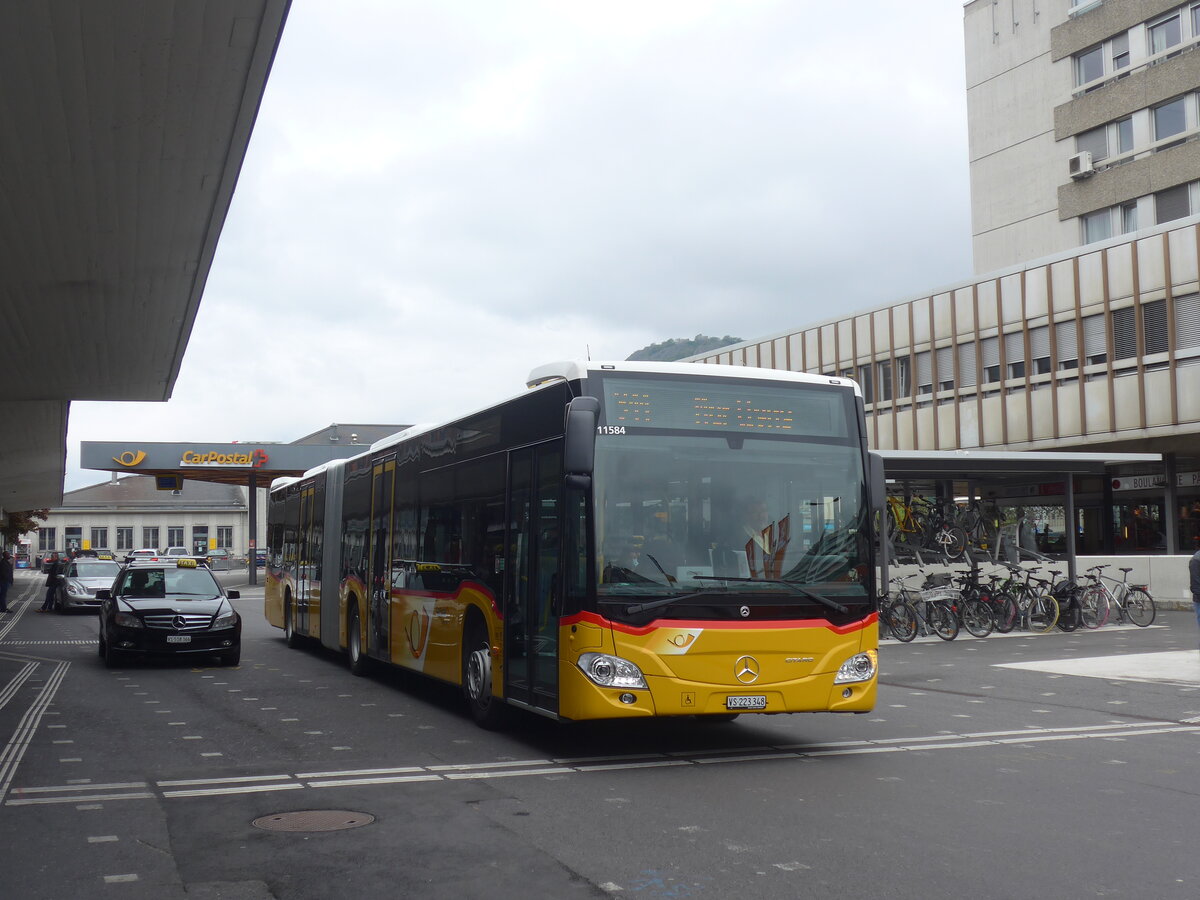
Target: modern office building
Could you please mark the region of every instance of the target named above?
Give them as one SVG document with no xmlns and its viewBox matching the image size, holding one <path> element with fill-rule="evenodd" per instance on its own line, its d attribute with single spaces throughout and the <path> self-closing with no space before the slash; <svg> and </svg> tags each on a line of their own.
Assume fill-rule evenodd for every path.
<svg viewBox="0 0 1200 900">
<path fill-rule="evenodd" d="M 1200 3 L 1151 0 L 976 0 L 964 6 L 973 246 L 976 273 L 983 273 L 1200 213 L 1200 91 L 1200 17 Z"/>
<path fill-rule="evenodd" d="M 857 379 L 864 390 L 872 446 L 884 450 L 1064 451 L 1163 454 L 1163 466 L 1087 478 L 1073 485 L 1080 512 L 1080 553 L 1189 552 L 1200 535 L 1200 220 L 1200 126 L 1200 28 L 1200 4 L 1123 0 L 1071 4 L 1066 0 L 977 0 L 964 6 L 974 242 L 977 276 L 916 298 L 888 300 L 874 309 L 789 330 L 693 358 L 697 361 L 808 371 Z M 1062 483 L 1030 483 L 1015 503 L 1061 503 Z"/>
</svg>

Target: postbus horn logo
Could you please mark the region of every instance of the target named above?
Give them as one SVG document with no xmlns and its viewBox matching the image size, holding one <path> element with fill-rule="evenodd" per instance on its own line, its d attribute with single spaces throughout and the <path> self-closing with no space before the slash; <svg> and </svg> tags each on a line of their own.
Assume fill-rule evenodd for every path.
<svg viewBox="0 0 1200 900">
<path fill-rule="evenodd" d="M 118 457 L 112 457 L 113 461 L 121 465 L 128 467 L 134 467 L 143 462 L 146 457 L 146 451 L 138 450 L 140 451 L 125 451 Z"/>
</svg>

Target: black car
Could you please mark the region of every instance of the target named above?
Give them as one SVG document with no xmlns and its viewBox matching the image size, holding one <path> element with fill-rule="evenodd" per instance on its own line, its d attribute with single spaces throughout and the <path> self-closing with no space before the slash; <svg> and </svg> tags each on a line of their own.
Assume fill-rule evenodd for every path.
<svg viewBox="0 0 1200 900">
<path fill-rule="evenodd" d="M 191 557 L 148 564 L 131 564 L 123 569 L 110 589 L 97 591 L 97 597 L 101 602 L 98 651 L 109 667 L 118 666 L 129 656 L 162 657 L 216 655 L 224 665 L 237 665 L 240 660 L 241 618 L 229 601 L 239 598 L 239 592 L 223 589 L 210 570 Z"/>
</svg>

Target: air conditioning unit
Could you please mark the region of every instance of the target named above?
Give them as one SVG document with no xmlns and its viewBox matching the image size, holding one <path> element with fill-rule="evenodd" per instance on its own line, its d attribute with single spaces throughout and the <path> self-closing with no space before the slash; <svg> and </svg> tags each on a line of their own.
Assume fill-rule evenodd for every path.
<svg viewBox="0 0 1200 900">
<path fill-rule="evenodd" d="M 1075 180 L 1083 179 L 1091 176 L 1094 172 L 1092 161 L 1092 154 L 1088 151 L 1082 151 L 1070 157 L 1068 161 L 1070 177 Z"/>
</svg>

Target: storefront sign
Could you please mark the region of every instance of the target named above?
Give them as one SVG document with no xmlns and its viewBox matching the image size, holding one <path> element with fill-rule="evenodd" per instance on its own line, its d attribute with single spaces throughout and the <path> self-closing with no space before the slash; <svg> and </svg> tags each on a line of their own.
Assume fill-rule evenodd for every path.
<svg viewBox="0 0 1200 900">
<path fill-rule="evenodd" d="M 263 449 L 256 449 L 250 453 L 234 453 L 208 452 L 200 453 L 190 450 L 184 452 L 178 464 L 182 467 L 246 467 L 261 468 L 269 459 L 268 455 Z"/>
<path fill-rule="evenodd" d="M 1116 478 L 1111 481 L 1113 491 L 1127 491 L 1164 489 L 1166 485 L 1166 479 L 1164 475 L 1136 475 Z M 1176 483 L 1178 487 L 1195 487 L 1200 486 L 1200 471 L 1176 474 Z"/>
</svg>

